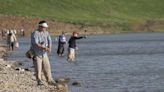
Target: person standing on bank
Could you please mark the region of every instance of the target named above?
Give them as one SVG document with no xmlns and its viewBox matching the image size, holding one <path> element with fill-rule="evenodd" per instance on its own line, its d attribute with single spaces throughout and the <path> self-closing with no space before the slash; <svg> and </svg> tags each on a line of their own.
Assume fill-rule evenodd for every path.
<svg viewBox="0 0 164 92">
<path fill-rule="evenodd" d="M 56 85 L 56 84 L 53 79 L 52 77 L 50 64 L 49 60 L 48 53 L 51 53 L 51 49 L 52 45 L 51 38 L 48 32 L 47 30 L 46 32 L 46 28 L 48 28 L 48 23 L 47 25 L 46 21 L 40 21 L 38 25 L 38 29 L 36 29 L 36 30 L 32 32 L 31 37 L 31 49 L 34 51 L 35 55 L 33 58 L 34 65 L 36 74 L 36 77 L 38 85 L 43 85 L 43 82 L 41 78 L 42 70 L 43 72 L 45 77 L 48 83 L 48 84 L 52 85 Z"/>
<path fill-rule="evenodd" d="M 65 33 L 63 31 L 61 35 L 59 35 L 58 40 L 58 47 L 57 52 L 58 56 L 63 56 L 64 54 L 64 49 L 65 51 L 64 47 L 65 49 L 66 40 Z"/>
<path fill-rule="evenodd" d="M 75 61 L 75 53 L 76 55 L 75 51 L 77 47 L 76 42 L 76 40 L 84 38 L 86 38 L 86 36 L 78 36 L 78 33 L 77 32 L 73 32 L 73 34 L 70 38 L 68 42 L 69 46 L 68 48 L 68 52 L 67 61 Z"/>
</svg>

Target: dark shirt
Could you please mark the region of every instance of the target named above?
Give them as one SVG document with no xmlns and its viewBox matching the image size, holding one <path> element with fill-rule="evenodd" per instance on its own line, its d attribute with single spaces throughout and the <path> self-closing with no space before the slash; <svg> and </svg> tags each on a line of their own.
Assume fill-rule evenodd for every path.
<svg viewBox="0 0 164 92">
<path fill-rule="evenodd" d="M 85 37 L 76 37 L 72 36 L 69 40 L 68 42 L 69 44 L 69 48 L 76 48 L 76 41 L 77 39 L 81 39 Z"/>
</svg>

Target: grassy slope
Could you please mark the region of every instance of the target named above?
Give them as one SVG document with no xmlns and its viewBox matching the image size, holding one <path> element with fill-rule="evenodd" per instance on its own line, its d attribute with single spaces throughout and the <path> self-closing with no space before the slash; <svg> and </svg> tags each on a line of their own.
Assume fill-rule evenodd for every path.
<svg viewBox="0 0 164 92">
<path fill-rule="evenodd" d="M 147 20 L 163 20 L 164 18 L 164 11 L 163 13 L 164 7 L 164 0 L 0 0 L 0 14 L 10 14 L 23 16 L 27 16 L 48 17 L 52 19 L 66 22 L 77 23 L 88 24 L 105 25 L 115 23 L 128 23 L 141 22 Z"/>
</svg>

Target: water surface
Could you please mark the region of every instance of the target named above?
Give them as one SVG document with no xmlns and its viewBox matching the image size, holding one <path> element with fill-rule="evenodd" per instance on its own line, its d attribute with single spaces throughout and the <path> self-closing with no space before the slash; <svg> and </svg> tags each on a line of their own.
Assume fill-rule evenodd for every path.
<svg viewBox="0 0 164 92">
<path fill-rule="evenodd" d="M 55 37 L 52 37 L 53 41 L 53 49 L 50 58 L 52 69 L 53 77 L 67 77 L 71 78 L 74 82 L 76 80 L 81 82 L 82 86 L 80 87 L 72 87 L 71 85 L 69 92 L 164 92 L 164 33 L 132 33 L 130 34 L 126 34 L 104 35 L 92 35 L 85 39 L 79 40 L 77 44 L 79 49 L 77 52 L 77 64 L 69 63 L 66 60 L 66 56 L 61 58 L 57 56 L 56 52 L 57 46 L 57 42 L 55 41 Z M 30 38 L 20 38 L 19 40 L 20 44 L 20 48 L 13 52 L 9 55 L 9 59 L 21 61 L 28 63 L 30 65 L 32 64 L 25 56 L 24 54 L 30 46 Z"/>
</svg>

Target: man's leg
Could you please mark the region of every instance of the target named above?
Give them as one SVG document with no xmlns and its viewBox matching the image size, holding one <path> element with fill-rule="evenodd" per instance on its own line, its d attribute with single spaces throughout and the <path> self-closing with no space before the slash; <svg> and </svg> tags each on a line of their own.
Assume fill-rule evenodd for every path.
<svg viewBox="0 0 164 92">
<path fill-rule="evenodd" d="M 64 47 L 62 45 L 61 50 L 61 56 L 65 55 L 64 54 Z"/>
<path fill-rule="evenodd" d="M 70 49 L 69 52 L 70 50 L 69 55 L 69 59 L 72 61 L 76 60 L 75 59 L 74 55 L 75 57 L 74 53 L 75 55 L 75 49 L 71 48 Z"/>
<path fill-rule="evenodd" d="M 57 52 L 58 56 L 60 53 L 60 46 L 58 45 Z"/>
<path fill-rule="evenodd" d="M 11 42 L 11 46 L 13 52 L 14 49 L 14 42 Z"/>
<path fill-rule="evenodd" d="M 63 49 L 62 53 L 64 56 L 65 47 L 63 45 Z"/>
<path fill-rule="evenodd" d="M 62 56 L 62 47 L 60 47 L 59 52 L 59 56 Z"/>
<path fill-rule="evenodd" d="M 70 52 L 72 52 L 72 61 L 75 61 L 75 49 L 74 49 Z"/>
<path fill-rule="evenodd" d="M 35 73 L 36 76 L 36 80 L 37 78 L 38 85 L 40 85 L 41 78 L 42 66 L 42 58 L 40 58 L 36 56 L 36 58 L 35 56 L 33 61 L 34 65 L 36 74 Z"/>
<path fill-rule="evenodd" d="M 70 49 L 69 47 L 68 50 L 67 61 L 70 61 L 71 56 Z"/>
<path fill-rule="evenodd" d="M 48 56 L 45 56 L 43 59 L 43 71 L 48 83 L 53 81 L 53 80 L 51 72 L 51 68 Z"/>
</svg>

